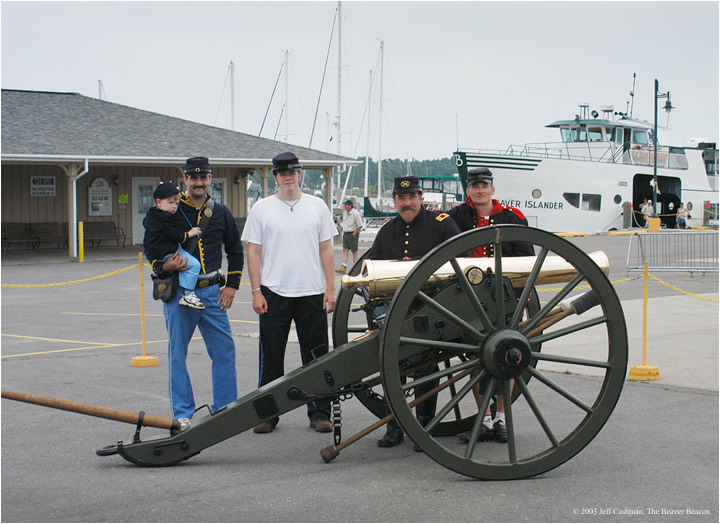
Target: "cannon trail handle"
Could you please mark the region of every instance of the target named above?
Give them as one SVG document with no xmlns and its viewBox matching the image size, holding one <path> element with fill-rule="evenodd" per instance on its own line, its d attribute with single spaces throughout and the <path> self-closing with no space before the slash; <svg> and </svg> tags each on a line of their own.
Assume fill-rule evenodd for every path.
<svg viewBox="0 0 720 524">
<path fill-rule="evenodd" d="M 86 403 L 24 393 L 3 389 L 0 394 L 3 398 L 84 414 L 133 424 L 174 430 L 180 427 L 177 420 L 150 415 L 142 415 L 138 412 L 112 408 Z"/>
<path fill-rule="evenodd" d="M 322 450 L 320 454 L 326 463 L 330 462 L 339 455 L 340 451 L 384 425 L 395 418 L 395 414 L 390 414 L 352 436 L 339 444 L 327 447 Z M 465 370 L 412 401 L 408 406 L 412 408 L 419 404 L 468 375 L 473 370 Z"/>
</svg>

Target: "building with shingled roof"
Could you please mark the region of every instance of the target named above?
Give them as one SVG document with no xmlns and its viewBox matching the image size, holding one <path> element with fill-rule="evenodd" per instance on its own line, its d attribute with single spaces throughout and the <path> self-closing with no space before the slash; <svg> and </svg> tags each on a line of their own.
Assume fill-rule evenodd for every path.
<svg viewBox="0 0 720 524">
<path fill-rule="evenodd" d="M 69 256 L 77 259 L 77 222 L 112 222 L 118 231 L 125 231 L 127 243 L 140 244 L 144 234 L 142 220 L 149 206 L 153 205 L 152 192 L 160 181 L 173 181 L 181 188 L 184 163 L 187 157 L 207 156 L 213 169 L 212 197 L 228 206 L 241 224 L 248 213 L 248 177 L 258 172 L 262 180 L 262 196 L 267 196 L 273 156 L 289 150 L 298 156 L 305 170 L 321 170 L 326 180 L 324 199 L 331 203 L 333 169 L 344 169 L 359 162 L 353 159 L 142 110 L 73 93 L 46 92 L 2 89 L 2 132 L 1 153 L 4 188 L 2 195 L 2 223 L 39 224 L 54 223 L 67 231 Z"/>
</svg>

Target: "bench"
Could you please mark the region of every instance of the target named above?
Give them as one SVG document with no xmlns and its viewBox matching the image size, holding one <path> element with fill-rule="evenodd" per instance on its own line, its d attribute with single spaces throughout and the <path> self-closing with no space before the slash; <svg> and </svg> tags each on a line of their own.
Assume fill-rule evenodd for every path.
<svg viewBox="0 0 720 524">
<path fill-rule="evenodd" d="M 113 222 L 83 222 L 83 233 L 85 241 L 89 240 L 91 243 L 91 247 L 99 247 L 101 240 L 115 240 L 119 248 L 120 245 L 120 240 L 122 240 L 122 247 L 125 247 L 126 238 L 124 230 L 120 227 L 116 226 Z"/>
<path fill-rule="evenodd" d="M 35 237 L 37 244 L 36 248 L 38 249 L 41 243 L 55 242 L 57 248 L 67 247 L 68 241 L 68 225 L 66 222 L 62 223 L 44 222 L 30 224 L 30 229 L 33 236 Z"/>
<path fill-rule="evenodd" d="M 3 222 L 1 227 L 2 231 L 2 242 L 5 246 L 5 250 L 9 250 L 11 244 L 27 244 L 29 249 L 35 250 L 37 242 L 30 229 L 29 224 L 21 223 L 7 223 Z"/>
</svg>

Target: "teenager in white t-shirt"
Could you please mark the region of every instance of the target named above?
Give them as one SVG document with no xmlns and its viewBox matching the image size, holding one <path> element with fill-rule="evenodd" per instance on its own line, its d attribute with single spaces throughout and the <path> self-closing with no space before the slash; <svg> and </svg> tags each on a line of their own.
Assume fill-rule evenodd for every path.
<svg viewBox="0 0 720 524">
<path fill-rule="evenodd" d="M 289 152 L 273 157 L 273 171 L 278 190 L 276 194 L 258 201 L 251 209 L 241 238 L 248 243 L 248 272 L 252 288 L 253 308 L 260 318 L 260 354 L 259 387 L 284 375 L 284 358 L 291 322 L 295 322 L 303 365 L 326 353 L 328 349 L 327 316 L 335 307 L 333 237 L 338 233 L 331 214 L 324 200 L 301 192 L 302 167 L 294 154 Z M 330 410 L 327 401 L 314 401 L 307 404 L 310 427 L 320 432 L 331 432 L 332 426 L 329 420 Z M 279 421 L 279 417 L 275 417 L 254 427 L 254 433 L 271 433 Z"/>
</svg>

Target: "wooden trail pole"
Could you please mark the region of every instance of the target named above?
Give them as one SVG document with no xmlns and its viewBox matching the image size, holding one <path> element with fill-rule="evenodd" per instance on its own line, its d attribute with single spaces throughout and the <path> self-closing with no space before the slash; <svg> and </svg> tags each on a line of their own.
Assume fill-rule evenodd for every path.
<svg viewBox="0 0 720 524">
<path fill-rule="evenodd" d="M 146 414 L 141 417 L 140 412 L 111 408 L 98 405 L 18 392 L 2 389 L 1 394 L 2 398 L 54 408 L 127 423 L 149 427 L 155 427 L 164 429 L 177 430 L 180 426 L 177 420 Z"/>
<path fill-rule="evenodd" d="M 159 366 L 159 359 L 155 356 L 148 356 L 146 350 L 146 333 L 145 310 L 144 295 L 143 264 L 143 252 L 138 252 L 139 260 L 140 292 L 141 313 L 142 335 L 142 341 L 143 355 L 132 357 L 131 362 L 131 366 L 138 367 L 146 367 Z"/>
<path fill-rule="evenodd" d="M 644 283 L 643 306 L 643 331 L 642 354 L 642 365 L 637 365 L 631 366 L 628 376 L 628 380 L 639 381 L 651 381 L 660 379 L 659 370 L 658 366 L 648 366 L 646 363 L 647 341 L 647 324 L 648 302 L 648 282 L 649 278 L 648 261 L 644 261 Z"/>
<path fill-rule="evenodd" d="M 394 414 L 390 414 L 352 436 L 348 439 L 336 445 L 330 446 L 323 449 L 320 454 L 326 463 L 330 462 L 339 455 L 340 451 L 379 428 L 391 420 L 395 418 Z M 408 407 L 412 408 L 449 386 L 468 375 L 473 370 L 466 370 L 432 389 L 410 403 Z"/>
</svg>

